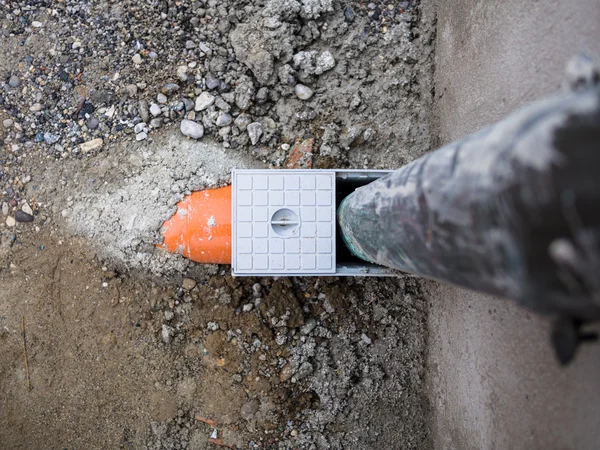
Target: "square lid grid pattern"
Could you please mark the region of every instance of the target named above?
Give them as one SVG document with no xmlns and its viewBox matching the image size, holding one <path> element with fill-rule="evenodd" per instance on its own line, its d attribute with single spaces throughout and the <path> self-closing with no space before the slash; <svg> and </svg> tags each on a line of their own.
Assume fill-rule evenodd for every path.
<svg viewBox="0 0 600 450">
<path fill-rule="evenodd" d="M 336 272 L 335 251 L 336 204 L 335 199 L 335 172 L 314 170 L 235 170 L 233 174 L 233 236 L 232 261 L 234 274 L 330 274 Z"/>
</svg>

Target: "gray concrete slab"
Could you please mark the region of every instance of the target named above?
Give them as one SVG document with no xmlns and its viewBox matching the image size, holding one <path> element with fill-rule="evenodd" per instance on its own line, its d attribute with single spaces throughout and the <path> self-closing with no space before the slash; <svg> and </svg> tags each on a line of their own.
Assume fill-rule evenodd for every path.
<svg viewBox="0 0 600 450">
<path fill-rule="evenodd" d="M 559 367 L 548 344 L 549 320 L 531 314 L 509 302 L 454 287 L 431 282 L 429 331 L 430 341 L 428 361 L 430 394 L 433 411 L 433 439 L 435 448 L 452 449 L 595 449 L 600 447 L 600 345 L 583 348 L 573 365 L 565 369 Z M 439 0 L 437 4 L 438 24 L 436 59 L 436 111 L 441 145 L 498 120 L 523 104 L 560 89 L 565 63 L 574 53 L 584 50 L 600 56 L 600 2 L 596 0 L 575 0 L 568 2 L 506 0 L 502 2 L 455 0 Z"/>
</svg>

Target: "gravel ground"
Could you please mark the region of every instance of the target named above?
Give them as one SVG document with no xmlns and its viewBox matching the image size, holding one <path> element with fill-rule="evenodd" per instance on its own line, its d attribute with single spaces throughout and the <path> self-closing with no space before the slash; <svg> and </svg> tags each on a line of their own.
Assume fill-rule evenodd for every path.
<svg viewBox="0 0 600 450">
<path fill-rule="evenodd" d="M 420 282 L 412 278 L 378 279 L 293 278 L 285 279 L 232 279 L 226 267 L 197 265 L 158 249 L 160 224 L 172 214 L 175 203 L 192 190 L 226 184 L 230 167 L 284 167 L 295 143 L 312 139 L 313 168 L 395 168 L 429 151 L 435 21 L 417 2 L 382 1 L 370 3 L 331 0 L 203 1 L 0 1 L 0 181 L 2 212 L 0 228 L 0 331 L 3 387 L 0 438 L 10 448 L 56 447 L 178 449 L 213 448 L 218 442 L 237 448 L 312 449 L 430 448 L 428 411 L 423 384 L 427 310 Z M 27 316 L 33 391 L 25 390 L 20 315 Z M 214 425 L 220 440 L 209 444 Z"/>
</svg>

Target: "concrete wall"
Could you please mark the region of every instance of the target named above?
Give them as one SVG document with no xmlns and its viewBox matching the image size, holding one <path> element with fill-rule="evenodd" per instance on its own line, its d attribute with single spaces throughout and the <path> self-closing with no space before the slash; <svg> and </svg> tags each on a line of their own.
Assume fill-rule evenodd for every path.
<svg viewBox="0 0 600 450">
<path fill-rule="evenodd" d="M 600 448 L 600 345 L 583 348 L 573 365 L 565 369 L 559 368 L 548 342 L 549 326 L 548 321 L 521 309 L 511 303 L 450 286 L 445 286 L 431 282 L 431 296 L 429 374 L 430 393 L 434 416 L 433 439 L 436 449 L 587 449 Z M 560 89 L 565 63 L 574 53 L 585 50 L 600 57 L 600 0 L 544 1 L 504 0 L 500 1 L 437 0 L 438 28 L 436 62 L 436 107 L 440 145 L 451 141 L 497 120 L 529 101 Z"/>
</svg>

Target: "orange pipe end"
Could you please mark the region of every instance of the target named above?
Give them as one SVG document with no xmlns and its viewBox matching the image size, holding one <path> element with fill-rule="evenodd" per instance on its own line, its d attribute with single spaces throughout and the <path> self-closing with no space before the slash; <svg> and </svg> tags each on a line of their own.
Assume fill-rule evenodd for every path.
<svg viewBox="0 0 600 450">
<path fill-rule="evenodd" d="M 200 263 L 231 264 L 232 218 L 231 212 L 232 198 L 231 185 L 221 188 L 204 190 L 193 193 L 177 204 L 178 209 L 176 213 L 162 225 L 161 231 L 163 238 L 163 244 L 159 246 L 173 253 L 178 253 L 189 259 Z"/>
</svg>

